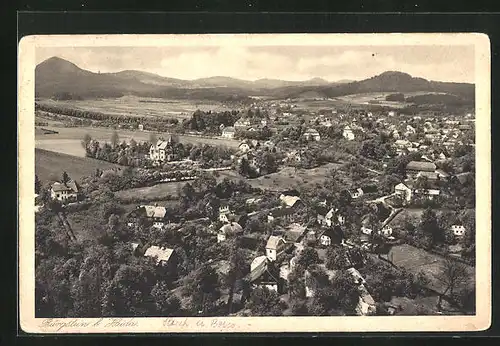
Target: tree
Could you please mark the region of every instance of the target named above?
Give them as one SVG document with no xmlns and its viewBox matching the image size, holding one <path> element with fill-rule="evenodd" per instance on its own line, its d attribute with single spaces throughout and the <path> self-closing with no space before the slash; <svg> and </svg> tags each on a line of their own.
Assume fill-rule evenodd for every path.
<svg viewBox="0 0 500 346">
<path fill-rule="evenodd" d="M 247 303 L 247 307 L 251 310 L 253 316 L 281 316 L 284 307 L 282 302 L 281 302 L 277 293 L 266 288 L 257 288 L 253 290 Z"/>
<path fill-rule="evenodd" d="M 455 290 L 461 286 L 467 283 L 469 278 L 469 274 L 465 266 L 461 263 L 452 259 L 446 259 L 443 264 L 441 273 L 437 277 L 439 281 L 443 283 L 445 289 L 439 296 L 437 307 L 440 311 L 442 308 L 442 299 L 448 292 L 451 297 L 454 297 Z"/>
<path fill-rule="evenodd" d="M 140 259 L 139 263 L 122 264 L 117 270 L 113 278 L 107 286 L 103 295 L 103 315 L 117 317 L 142 316 L 146 316 L 152 313 L 151 300 L 151 290 L 156 283 L 155 268 L 153 259 Z"/>
<path fill-rule="evenodd" d="M 158 141 L 157 137 L 155 133 L 150 133 L 149 138 L 149 143 L 152 145 L 156 145 Z"/>
<path fill-rule="evenodd" d="M 241 279 L 247 272 L 245 269 L 247 266 L 244 255 L 242 254 L 240 249 L 236 246 L 232 246 L 230 250 L 229 263 L 230 267 L 229 270 L 223 279 L 225 285 L 229 287 L 229 294 L 227 306 L 228 310 L 228 314 L 232 314 L 232 307 L 234 292 L 235 287 L 237 280 Z"/>
<path fill-rule="evenodd" d="M 83 139 L 81 143 L 83 148 L 88 152 L 90 145 L 90 144 L 92 140 L 91 136 L 87 133 L 88 134 L 85 134 Z"/>
<path fill-rule="evenodd" d="M 305 268 L 297 264 L 294 269 L 290 273 L 288 277 L 288 292 L 290 297 L 294 299 L 301 299 L 305 298 L 305 289 L 304 276 Z"/>
<path fill-rule="evenodd" d="M 135 150 L 137 146 L 137 142 L 132 138 L 129 143 L 129 145 L 132 151 L 134 151 Z"/>
<path fill-rule="evenodd" d="M 440 228 L 438 222 L 436 214 L 431 208 L 426 208 L 421 216 L 420 227 L 424 235 L 430 239 L 432 245 L 436 245 L 444 240 L 444 233 Z"/>
<path fill-rule="evenodd" d="M 64 171 L 62 177 L 62 183 L 65 184 L 69 182 L 70 180 L 70 178 L 66 171 Z"/>
<path fill-rule="evenodd" d="M 187 278 L 186 283 L 183 288 L 184 290 L 184 294 L 191 296 L 191 313 L 198 313 L 207 314 L 211 312 L 215 306 L 215 301 L 220 297 L 219 282 L 218 274 L 210 264 L 205 263 Z"/>
<path fill-rule="evenodd" d="M 307 247 L 303 249 L 303 250 L 300 254 L 297 261 L 297 264 L 307 269 L 310 265 L 321 263 L 317 252 L 315 248 L 309 247 Z"/>
<path fill-rule="evenodd" d="M 151 291 L 151 295 L 155 303 L 157 313 L 163 316 L 178 316 L 181 309 L 181 302 L 178 297 L 171 293 L 170 287 L 163 281 L 159 281 L 153 287 Z"/>
<path fill-rule="evenodd" d="M 39 175 L 35 175 L 35 194 L 40 194 L 41 188 L 41 183 L 38 176 Z"/>
<path fill-rule="evenodd" d="M 349 264 L 347 260 L 346 255 L 344 248 L 340 247 L 329 247 L 326 252 L 326 266 L 328 269 L 332 269 L 341 270 L 345 269 Z"/>
<path fill-rule="evenodd" d="M 119 144 L 119 136 L 117 132 L 118 131 L 114 131 L 112 134 L 111 138 L 111 142 L 112 148 L 116 148 Z"/>
</svg>

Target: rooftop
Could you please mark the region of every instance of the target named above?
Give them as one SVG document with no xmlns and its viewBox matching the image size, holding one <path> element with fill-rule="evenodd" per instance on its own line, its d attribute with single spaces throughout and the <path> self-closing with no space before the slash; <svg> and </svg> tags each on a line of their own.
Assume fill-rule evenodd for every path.
<svg viewBox="0 0 500 346">
<path fill-rule="evenodd" d="M 407 170 L 422 171 L 434 172 L 437 168 L 435 164 L 430 162 L 418 161 L 410 161 L 406 167 Z"/>
<path fill-rule="evenodd" d="M 147 257 L 155 258 L 158 264 L 162 261 L 168 261 L 171 256 L 173 252 L 173 249 L 166 248 L 155 246 L 150 246 L 145 252 L 144 256 Z"/>
</svg>

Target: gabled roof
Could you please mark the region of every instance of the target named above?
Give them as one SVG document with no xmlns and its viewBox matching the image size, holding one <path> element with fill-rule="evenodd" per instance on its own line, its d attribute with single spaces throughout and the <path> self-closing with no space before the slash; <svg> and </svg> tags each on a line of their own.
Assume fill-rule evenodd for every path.
<svg viewBox="0 0 500 346">
<path fill-rule="evenodd" d="M 319 133 L 316 129 L 312 128 L 309 128 L 303 133 L 306 134 L 319 135 Z"/>
<path fill-rule="evenodd" d="M 267 273 L 271 279 L 277 282 L 279 277 L 279 273 L 276 269 L 272 263 L 271 263 L 266 259 L 259 264 L 248 274 L 249 282 L 252 283 L 259 279 L 260 278 Z"/>
<path fill-rule="evenodd" d="M 166 209 L 165 207 L 146 205 L 141 206 L 141 208 L 145 208 L 144 209 L 147 217 L 154 218 L 164 218 L 166 214 Z"/>
<path fill-rule="evenodd" d="M 430 162 L 416 161 L 411 161 L 407 164 L 406 169 L 408 170 L 423 171 L 434 172 L 437 168 L 435 164 Z"/>
<path fill-rule="evenodd" d="M 78 191 L 78 187 L 75 181 L 71 180 L 69 180 L 66 184 L 62 183 L 56 182 L 52 185 L 52 189 L 54 192 L 67 191 L 71 191 L 75 193 L 79 192 Z"/>
<path fill-rule="evenodd" d="M 473 175 L 472 174 L 471 172 L 466 172 L 464 173 L 460 173 L 455 175 L 455 176 L 461 184 L 465 184 L 467 182 L 469 177 Z"/>
<path fill-rule="evenodd" d="M 159 247 L 157 246 L 151 246 L 145 251 L 144 256 L 147 257 L 156 258 L 157 263 L 159 263 L 162 261 L 168 261 L 172 254 L 174 250 L 172 249 Z"/>
<path fill-rule="evenodd" d="M 300 197 L 296 196 L 290 196 L 281 194 L 280 199 L 287 207 L 293 207 L 300 199 Z"/>
<path fill-rule="evenodd" d="M 257 267 L 261 266 L 263 262 L 267 261 L 267 257 L 264 255 L 263 255 L 255 258 L 252 262 L 250 266 L 251 270 L 252 271 L 256 269 Z"/>
<path fill-rule="evenodd" d="M 341 227 L 337 225 L 336 226 L 329 228 L 326 229 L 321 236 L 327 236 L 331 238 L 335 238 L 342 239 L 344 238 L 344 232 L 343 232 Z"/>
<path fill-rule="evenodd" d="M 306 227 L 296 223 L 292 223 L 287 229 L 285 233 L 285 236 L 288 242 L 289 241 L 294 242 L 298 240 L 305 232 L 307 228 Z"/>
<path fill-rule="evenodd" d="M 234 222 L 232 222 L 232 223 L 224 225 L 219 229 L 219 233 L 222 233 L 228 235 L 232 235 L 244 233 L 242 228 L 238 223 Z"/>
<path fill-rule="evenodd" d="M 420 171 L 417 175 L 417 177 L 423 176 L 421 177 L 427 177 L 429 179 L 433 180 L 437 180 L 439 177 L 439 175 L 435 172 L 424 171 Z"/>
<path fill-rule="evenodd" d="M 406 184 L 402 183 L 398 183 L 400 184 L 395 185 L 395 190 L 398 189 L 409 189 L 409 188 Z"/>
<path fill-rule="evenodd" d="M 276 236 L 270 236 L 268 240 L 266 245 L 266 249 L 272 249 L 276 250 L 280 241 L 284 243 L 285 243 L 285 240 L 282 238 L 284 237 Z"/>
<path fill-rule="evenodd" d="M 272 209 L 269 214 L 270 216 L 274 217 L 278 217 L 288 215 L 295 213 L 295 212 L 292 208 L 288 208 L 278 207 L 279 208 Z"/>
<path fill-rule="evenodd" d="M 169 141 L 161 141 L 161 140 L 157 142 L 156 146 L 157 150 L 165 150 L 167 147 L 169 143 L 167 142 Z"/>
</svg>

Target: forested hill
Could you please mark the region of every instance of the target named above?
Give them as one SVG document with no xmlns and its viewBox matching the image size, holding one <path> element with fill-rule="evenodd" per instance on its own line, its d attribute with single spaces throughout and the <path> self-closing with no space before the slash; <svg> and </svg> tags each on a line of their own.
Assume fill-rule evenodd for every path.
<svg viewBox="0 0 500 346">
<path fill-rule="evenodd" d="M 119 97 L 126 95 L 135 95 L 147 97 L 202 99 L 225 101 L 251 101 L 250 96 L 269 96 L 279 98 L 296 98 L 311 95 L 328 98 L 362 93 L 395 91 L 399 92 L 408 92 L 419 91 L 436 92 L 452 94 L 467 102 L 474 102 L 474 84 L 437 82 L 411 76 L 403 72 L 389 71 L 364 80 L 351 82 L 347 81 L 331 83 L 319 78 L 314 78 L 308 81 L 294 82 L 269 79 L 262 79 L 255 81 L 247 81 L 226 77 L 214 77 L 195 80 L 186 80 L 164 77 L 146 72 L 129 70 L 116 73 L 96 73 L 82 69 L 68 61 L 57 57 L 53 57 L 39 64 L 35 71 L 35 92 L 37 97 L 61 99 L 79 99 L 86 98 Z"/>
</svg>

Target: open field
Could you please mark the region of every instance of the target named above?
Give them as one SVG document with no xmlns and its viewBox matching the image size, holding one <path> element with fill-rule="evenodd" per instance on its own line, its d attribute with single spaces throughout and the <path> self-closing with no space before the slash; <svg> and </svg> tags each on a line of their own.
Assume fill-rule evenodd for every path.
<svg viewBox="0 0 500 346">
<path fill-rule="evenodd" d="M 133 96 L 124 96 L 119 98 L 83 100 L 67 100 L 57 101 L 49 99 L 43 99 L 36 101 L 42 105 L 57 106 L 87 111 L 99 112 L 105 114 L 143 117 L 141 116 L 161 117 L 165 117 L 182 119 L 190 117 L 195 110 L 199 109 L 205 111 L 222 111 L 230 109 L 223 105 L 215 102 L 204 101 L 176 100 L 159 99 Z"/>
<path fill-rule="evenodd" d="M 86 153 L 81 145 L 81 141 L 87 133 L 93 138 L 101 142 L 109 142 L 113 133 L 115 130 L 107 128 L 87 127 L 59 127 L 45 126 L 46 129 L 57 131 L 57 134 L 41 134 L 39 131 L 35 136 L 35 146 L 42 149 L 84 157 Z M 237 148 L 240 142 L 235 140 L 227 139 L 209 138 L 186 135 L 178 135 L 179 139 L 184 143 L 199 144 L 207 144 L 217 146 L 224 146 L 232 148 Z M 148 141 L 150 137 L 150 132 L 135 130 L 121 130 L 116 130 L 119 136 L 120 141 L 129 141 L 133 139 L 138 142 Z M 169 136 L 165 133 L 155 133 L 157 138 Z"/>
<path fill-rule="evenodd" d="M 270 174 L 253 179 L 247 179 L 246 181 L 255 188 L 272 191 L 281 191 L 299 187 L 300 186 L 312 186 L 323 183 L 328 173 L 332 169 L 336 169 L 342 165 L 340 164 L 331 163 L 312 169 L 297 169 L 290 167 L 286 167 L 275 173 Z M 242 178 L 235 171 L 224 171 L 219 173 L 221 177 L 227 177 L 233 179 Z"/>
<path fill-rule="evenodd" d="M 168 183 L 163 183 L 148 187 L 134 188 L 115 192 L 115 196 L 123 203 L 129 203 L 133 201 L 145 201 L 152 200 L 150 201 L 166 200 L 177 196 L 177 192 L 188 182 L 172 182 Z"/>
<path fill-rule="evenodd" d="M 367 105 L 374 104 L 382 106 L 386 106 L 394 108 L 402 108 L 412 103 L 407 102 L 389 101 L 385 100 L 386 96 L 396 93 L 394 92 L 375 92 L 373 93 L 369 93 L 355 94 L 337 97 L 338 98 L 334 98 L 339 101 L 362 105 Z M 403 93 L 405 97 L 409 97 L 428 94 L 442 94 L 444 93 L 428 92 L 409 92 Z M 369 101 L 374 101 L 377 103 L 372 103 Z"/>
<path fill-rule="evenodd" d="M 63 171 L 66 171 L 71 178 L 78 180 L 85 176 L 88 176 L 95 172 L 96 168 L 103 169 L 108 169 L 122 166 L 90 158 L 77 157 L 65 154 L 57 153 L 51 151 L 35 148 L 35 171 L 42 183 L 45 182 L 53 177 L 59 179 L 62 175 Z"/>
<path fill-rule="evenodd" d="M 443 292 L 445 288 L 443 283 L 439 278 L 445 262 L 445 258 L 407 244 L 400 245 L 393 246 L 389 253 L 389 257 L 396 266 L 404 268 L 410 272 L 416 274 L 420 271 L 424 272 L 430 280 L 428 287 L 438 292 Z M 469 285 L 474 285 L 475 268 L 471 266 L 465 265 L 470 275 L 470 280 Z"/>
</svg>

